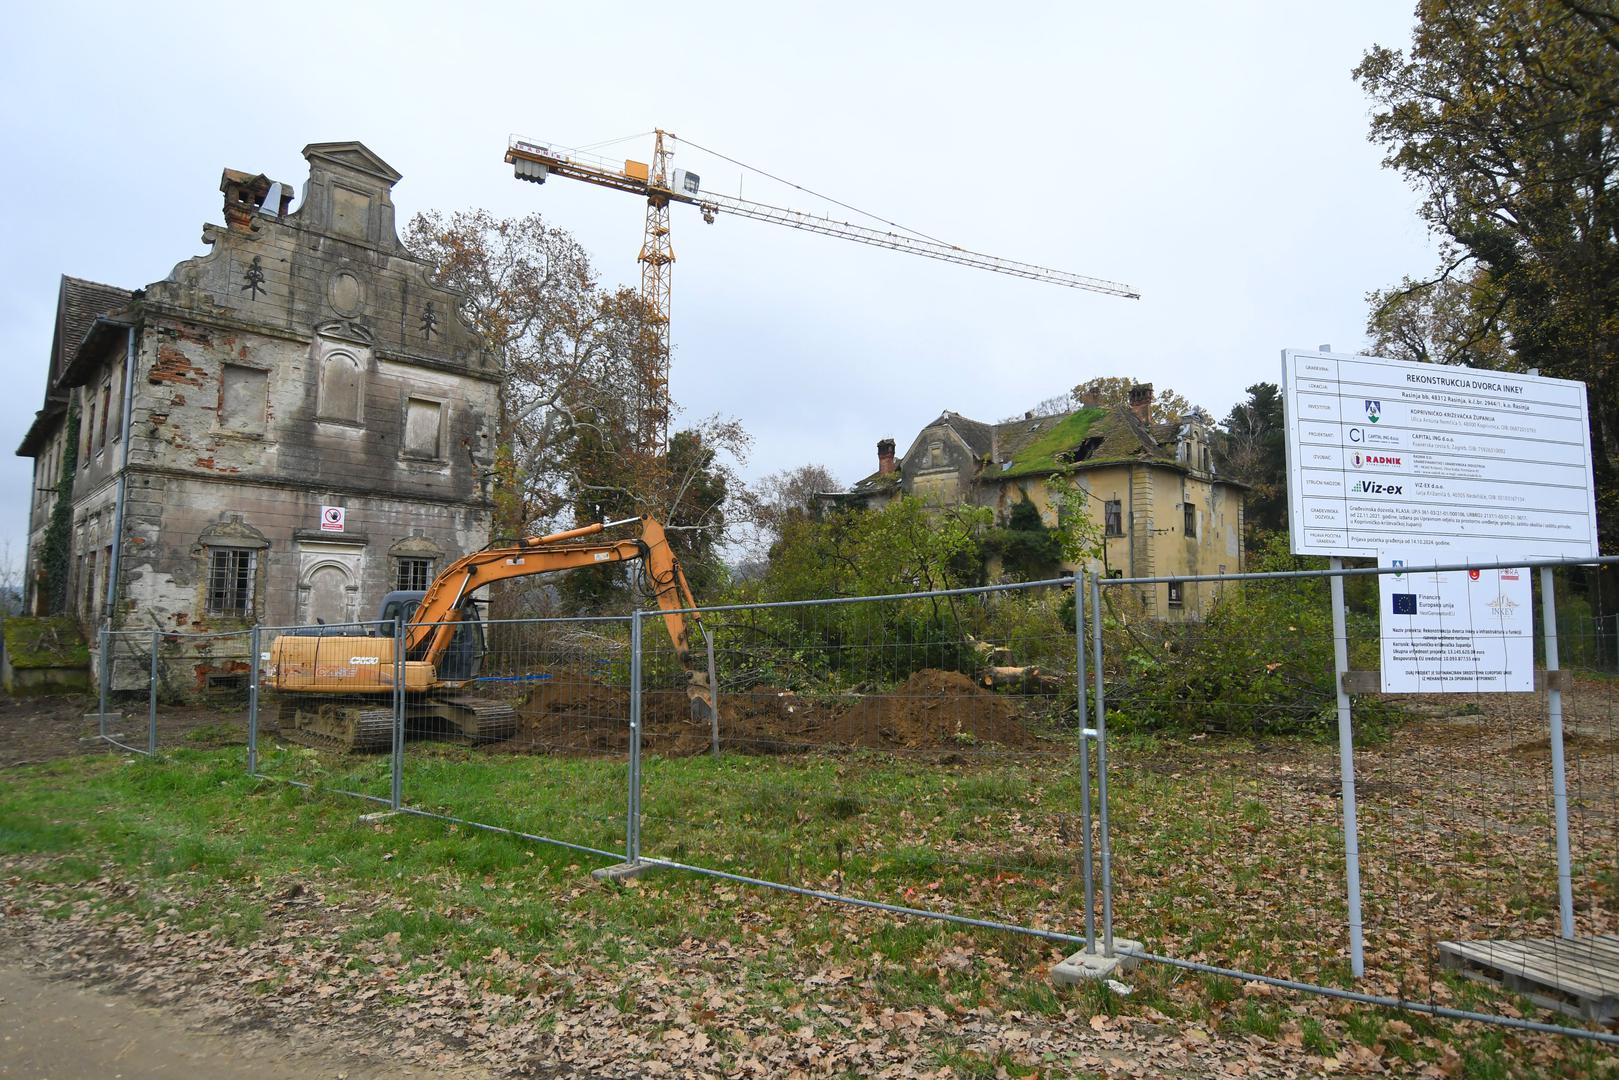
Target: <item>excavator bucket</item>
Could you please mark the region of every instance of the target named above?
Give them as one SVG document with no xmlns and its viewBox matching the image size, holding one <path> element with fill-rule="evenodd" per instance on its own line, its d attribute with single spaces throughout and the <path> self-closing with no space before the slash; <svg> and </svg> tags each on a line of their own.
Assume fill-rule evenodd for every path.
<svg viewBox="0 0 1619 1080">
<path fill-rule="evenodd" d="M 696 671 L 689 671 L 687 691 L 689 702 L 690 716 L 693 722 L 706 724 L 711 722 L 714 712 L 714 701 L 713 694 L 706 675 Z"/>
</svg>

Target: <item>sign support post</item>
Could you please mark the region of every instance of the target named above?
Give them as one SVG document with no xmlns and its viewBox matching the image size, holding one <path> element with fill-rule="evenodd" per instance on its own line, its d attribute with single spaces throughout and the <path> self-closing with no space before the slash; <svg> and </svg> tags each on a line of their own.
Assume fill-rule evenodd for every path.
<svg viewBox="0 0 1619 1080">
<path fill-rule="evenodd" d="M 1559 664 L 1554 585 L 1552 568 L 1545 565 L 1540 568 L 1549 722 L 1549 740 L 1552 770 L 1557 868 L 1561 937 L 1572 940 L 1575 932 L 1572 895 L 1571 858 L 1568 827 L 1568 802 L 1564 751 L 1562 698 L 1557 676 Z"/>
<path fill-rule="evenodd" d="M 1341 556 L 1332 556 L 1328 564 L 1331 571 L 1330 586 L 1334 643 L 1335 680 L 1342 800 L 1348 922 L 1352 975 L 1358 979 L 1364 975 L 1364 933 L 1361 900 L 1356 792 L 1354 771 L 1351 702 L 1344 685 L 1348 667 L 1348 644 Z"/>
</svg>

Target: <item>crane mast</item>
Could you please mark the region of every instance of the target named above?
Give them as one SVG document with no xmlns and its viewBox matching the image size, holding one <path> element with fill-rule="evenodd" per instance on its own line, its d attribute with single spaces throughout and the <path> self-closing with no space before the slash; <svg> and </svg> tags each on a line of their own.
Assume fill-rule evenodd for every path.
<svg viewBox="0 0 1619 1080">
<path fill-rule="evenodd" d="M 642 443 L 663 444 L 668 413 L 667 390 L 669 372 L 673 250 L 670 238 L 670 203 L 694 205 L 710 225 L 724 213 L 1014 277 L 1128 299 L 1140 299 L 1137 291 L 1122 283 L 1007 259 L 899 231 L 891 231 L 728 196 L 702 192 L 696 176 L 669 170 L 670 154 L 665 141 L 676 137 L 657 129 L 652 165 L 630 160 L 617 163 L 515 137 L 510 140 L 504 157 L 518 179 L 542 184 L 552 174 L 644 197 L 647 202 L 645 234 L 638 260 L 642 265 L 642 294 L 655 353 L 639 409 Z"/>
<path fill-rule="evenodd" d="M 670 365 L 670 313 L 672 297 L 672 266 L 675 256 L 670 238 L 668 163 L 671 152 L 666 149 L 662 129 L 655 132 L 655 146 L 651 173 L 647 185 L 647 210 L 643 243 L 638 259 L 642 266 L 642 295 L 652 340 L 653 352 L 647 377 L 638 391 L 637 424 L 638 449 L 644 452 L 660 449 L 666 444 L 668 412 L 668 381 Z"/>
</svg>

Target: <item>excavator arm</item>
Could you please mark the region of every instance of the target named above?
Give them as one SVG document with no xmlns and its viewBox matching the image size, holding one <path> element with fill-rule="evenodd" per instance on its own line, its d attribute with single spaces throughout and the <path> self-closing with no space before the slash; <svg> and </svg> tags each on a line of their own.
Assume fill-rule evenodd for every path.
<svg viewBox="0 0 1619 1080">
<path fill-rule="evenodd" d="M 688 672 L 688 694 L 695 714 L 712 708 L 712 696 L 705 674 L 694 667 L 691 655 L 690 626 L 700 625 L 695 600 L 661 523 L 646 516 L 598 523 L 545 536 L 524 538 L 515 544 L 484 549 L 455 561 L 433 580 L 406 628 L 406 655 L 409 660 L 424 660 L 437 666 L 452 641 L 464 602 L 478 591 L 498 581 L 584 567 L 641 560 L 681 666 Z M 592 542 L 586 539 L 613 527 L 639 522 L 642 534 L 637 538 Z"/>
</svg>

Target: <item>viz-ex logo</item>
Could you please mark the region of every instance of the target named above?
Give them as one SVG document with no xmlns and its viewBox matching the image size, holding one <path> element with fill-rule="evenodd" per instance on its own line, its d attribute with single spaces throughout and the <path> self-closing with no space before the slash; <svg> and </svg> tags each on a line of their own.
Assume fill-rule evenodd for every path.
<svg viewBox="0 0 1619 1080">
<path fill-rule="evenodd" d="M 1387 495 L 1398 495 L 1403 493 L 1403 484 L 1386 484 L 1374 481 L 1364 480 L 1357 482 L 1350 491 L 1364 494 Z"/>
<path fill-rule="evenodd" d="M 1368 453 L 1364 454 L 1357 452 L 1352 455 L 1352 462 L 1355 468 L 1360 468 L 1367 466 L 1402 466 L 1402 457 L 1398 455 Z"/>
</svg>

